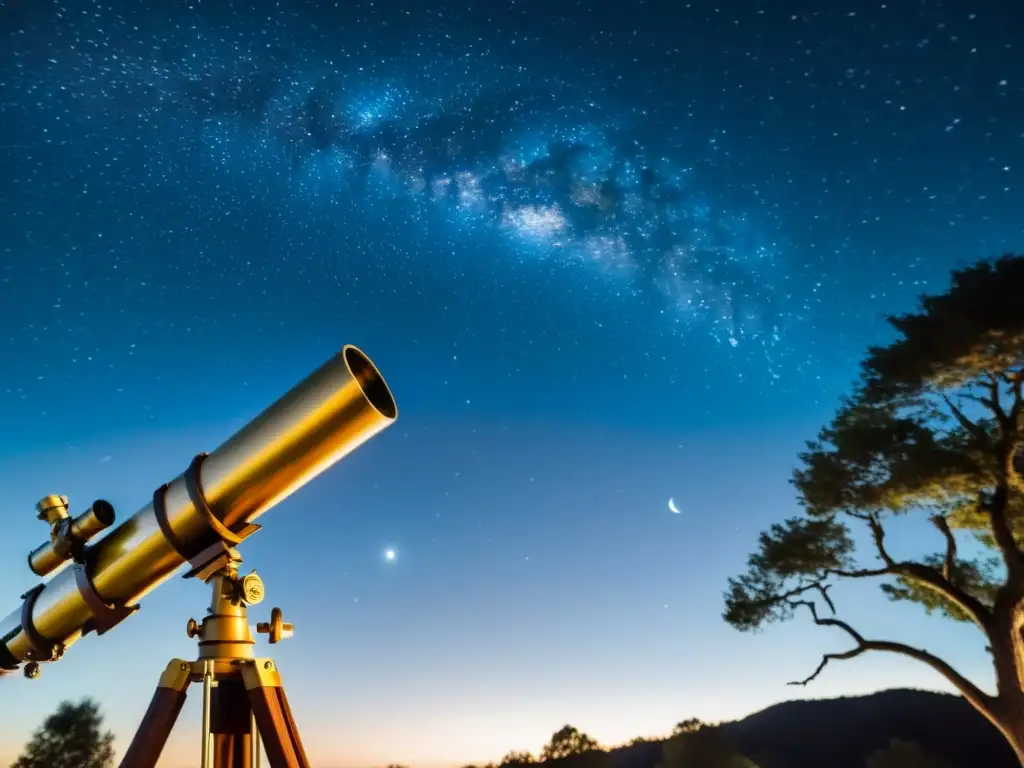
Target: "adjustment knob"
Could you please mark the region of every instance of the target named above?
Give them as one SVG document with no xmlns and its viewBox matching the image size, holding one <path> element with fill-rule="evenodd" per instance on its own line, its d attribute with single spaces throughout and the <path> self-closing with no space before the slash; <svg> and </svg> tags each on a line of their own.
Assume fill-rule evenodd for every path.
<svg viewBox="0 0 1024 768">
<path fill-rule="evenodd" d="M 201 635 L 201 628 L 194 618 L 190 618 L 187 623 L 186 630 L 187 636 L 190 638 L 194 638 Z"/>
<path fill-rule="evenodd" d="M 291 637 L 294 631 L 293 624 L 283 622 L 283 616 L 280 608 L 274 607 L 271 613 L 271 619 L 269 623 L 263 622 L 257 624 L 257 632 L 261 634 L 267 634 L 269 643 L 274 644 L 287 637 Z"/>
<path fill-rule="evenodd" d="M 23 669 L 24 676 L 29 679 L 35 679 L 39 677 L 41 673 L 41 668 L 38 662 L 28 662 Z"/>
</svg>

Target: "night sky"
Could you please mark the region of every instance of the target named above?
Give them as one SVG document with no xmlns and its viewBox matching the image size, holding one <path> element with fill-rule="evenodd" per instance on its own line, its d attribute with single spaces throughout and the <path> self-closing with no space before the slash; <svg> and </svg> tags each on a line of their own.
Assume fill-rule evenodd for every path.
<svg viewBox="0 0 1024 768">
<path fill-rule="evenodd" d="M 1024 247 L 1024 8 L 1012 0 L 815 3 L 759 0 L 704 2 L 301 2 L 297 0 L 0 0 L 0 474 L 4 528 L 0 543 L 1 614 L 34 582 L 23 556 L 47 535 L 32 507 L 46 493 L 69 494 L 75 512 L 105 497 L 127 518 L 199 451 L 209 451 L 348 342 L 361 346 L 381 369 L 399 402 L 399 423 L 261 519 L 265 529 L 241 550 L 268 585 L 254 622 L 280 604 L 297 635 L 273 649 L 313 764 L 329 768 L 362 768 L 394 762 L 429 768 L 495 760 L 511 749 L 537 750 L 566 721 L 608 744 L 665 732 L 681 718 L 732 719 L 792 695 L 835 695 L 903 685 L 942 688 L 935 674 L 900 658 L 870 657 L 832 667 L 806 691 L 784 685 L 809 674 L 822 651 L 843 649 L 846 638 L 797 623 L 746 637 L 720 620 L 726 577 L 740 570 L 761 529 L 795 510 L 788 479 L 798 452 L 835 410 L 867 345 L 889 339 L 884 315 L 912 309 L 919 293 L 944 289 L 950 269 Z M 124 748 L 168 659 L 195 655 L 184 624 L 208 605 L 204 586 L 176 579 L 145 598 L 141 612 L 103 638 L 89 636 L 35 681 L 5 678 L 0 760 L 9 762 L 60 699 L 96 695 Z M 987 684 L 987 659 L 974 631 L 887 604 L 872 587 L 838 591 L 840 611 L 863 632 L 926 645 Z M 194 689 L 161 765 L 173 768 L 198 762 L 199 692 Z M 892 547 L 925 547 L 913 529 L 895 530 Z"/>
</svg>

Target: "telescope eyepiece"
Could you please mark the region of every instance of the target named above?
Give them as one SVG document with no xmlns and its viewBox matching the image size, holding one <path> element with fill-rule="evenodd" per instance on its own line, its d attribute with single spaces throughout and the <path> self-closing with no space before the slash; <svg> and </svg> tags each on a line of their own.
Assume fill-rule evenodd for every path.
<svg viewBox="0 0 1024 768">
<path fill-rule="evenodd" d="M 106 500 L 98 500 L 88 509 L 76 518 L 68 517 L 68 500 L 66 496 L 47 496 L 37 504 L 37 516 L 51 525 L 50 539 L 28 555 L 29 568 L 38 576 L 44 577 L 56 571 L 70 560 L 78 560 L 83 556 L 85 544 L 96 535 L 114 523 L 115 517 L 114 507 Z"/>
</svg>

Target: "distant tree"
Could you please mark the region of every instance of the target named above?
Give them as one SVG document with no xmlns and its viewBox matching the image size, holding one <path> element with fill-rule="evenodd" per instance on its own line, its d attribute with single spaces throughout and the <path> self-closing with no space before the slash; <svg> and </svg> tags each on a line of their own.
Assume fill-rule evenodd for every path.
<svg viewBox="0 0 1024 768">
<path fill-rule="evenodd" d="M 947 764 L 931 756 L 915 743 L 898 739 L 892 739 L 887 747 L 872 754 L 867 760 L 866 768 L 949 768 Z"/>
<path fill-rule="evenodd" d="M 1024 662 L 1024 635 L 1024 480 L 1020 455 L 1024 437 L 1024 256 L 1007 256 L 953 272 L 951 287 L 943 294 L 922 297 L 917 313 L 888 318 L 898 337 L 889 346 L 869 348 L 858 384 L 816 441 L 809 442 L 793 479 L 805 513 L 774 525 L 760 536 L 758 550 L 749 558 L 747 572 L 729 581 L 724 618 L 739 630 L 753 630 L 804 610 L 815 624 L 840 630 L 853 642 L 848 651 L 826 654 L 810 676 L 793 684 L 806 685 L 820 674 L 829 661 L 850 659 L 872 651 L 895 653 L 924 663 L 941 675 L 1003 733 L 1024 765 Z M 868 638 L 837 616 L 829 589 L 837 580 L 881 580 L 881 589 L 891 600 L 911 602 L 957 621 L 973 622 L 984 635 L 995 673 L 996 694 L 987 693 L 934 654 L 899 642 Z M 895 516 L 907 516 L 931 523 L 939 552 L 909 561 L 887 547 L 885 523 Z M 851 526 L 863 526 L 876 563 L 856 560 Z M 982 557 L 965 556 L 958 545 L 967 536 L 988 550 Z"/>
<path fill-rule="evenodd" d="M 693 730 L 678 733 L 664 742 L 662 748 L 662 759 L 660 764 L 662 768 L 757 768 L 756 764 L 735 750 L 720 733 L 719 729 L 711 726 L 704 726 Z M 700 721 L 683 721 L 688 723 Z"/>
<path fill-rule="evenodd" d="M 580 754 L 599 749 L 597 741 L 570 725 L 566 725 L 553 734 L 550 741 L 543 749 L 541 753 L 541 760 L 552 760 Z"/>
<path fill-rule="evenodd" d="M 529 752 L 511 751 L 502 758 L 499 764 L 501 766 L 517 766 L 532 765 L 537 762 L 533 755 Z"/>
<path fill-rule="evenodd" d="M 12 764 L 11 768 L 108 768 L 113 765 L 114 752 L 113 748 L 114 734 L 102 730 L 103 719 L 97 703 L 87 698 L 78 703 L 62 702 L 55 713 L 47 717 L 43 724 L 33 735 L 21 756 Z"/>
<path fill-rule="evenodd" d="M 676 735 L 690 733 L 694 733 L 706 727 L 706 724 L 698 718 L 688 718 L 676 724 L 673 729 L 673 735 Z"/>
</svg>

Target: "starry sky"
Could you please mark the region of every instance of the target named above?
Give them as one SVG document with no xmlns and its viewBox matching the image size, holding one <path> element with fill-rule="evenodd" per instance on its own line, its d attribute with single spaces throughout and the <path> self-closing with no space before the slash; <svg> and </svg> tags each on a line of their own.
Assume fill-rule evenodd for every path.
<svg viewBox="0 0 1024 768">
<path fill-rule="evenodd" d="M 796 508 L 788 479 L 800 448 L 831 415 L 867 345 L 888 339 L 884 315 L 911 309 L 919 293 L 944 289 L 950 269 L 1024 246 L 1024 11 L 1010 0 L 817 3 L 790 0 L 605 3 L 589 0 L 303 2 L 299 0 L 0 0 L 0 477 L 6 530 L 0 541 L 0 581 L 12 611 L 33 580 L 22 559 L 46 534 L 32 507 L 46 493 L 69 494 L 74 511 L 105 497 L 127 518 L 199 451 L 212 449 L 346 343 L 360 344 L 384 373 L 401 408 L 398 424 L 265 516 L 242 554 L 268 585 L 254 620 L 280 604 L 297 635 L 274 649 L 312 762 L 325 768 L 361 768 L 395 762 L 432 768 L 495 760 L 510 749 L 536 750 L 566 721 L 609 744 L 666 731 L 681 718 L 732 719 L 792 695 L 838 695 L 900 685 L 943 688 L 931 672 L 895 658 L 866 658 L 833 668 L 807 691 L 785 687 L 845 640 L 796 624 L 745 637 L 720 621 L 725 579 L 740 569 L 760 530 Z M 95 694 L 124 748 L 168 659 L 195 653 L 183 627 L 208 604 L 203 585 L 175 579 L 147 597 L 139 614 L 103 638 L 88 637 L 38 680 L 6 679 L 0 759 L 9 761 L 59 699 Z M 861 586 L 839 592 L 841 612 L 863 631 L 922 642 L 987 684 L 986 658 L 972 631 L 890 606 Z M 198 760 L 198 695 L 192 694 L 160 766 L 175 768 Z M 910 528 L 892 536 L 912 553 L 922 538 Z"/>
</svg>

